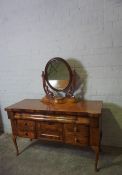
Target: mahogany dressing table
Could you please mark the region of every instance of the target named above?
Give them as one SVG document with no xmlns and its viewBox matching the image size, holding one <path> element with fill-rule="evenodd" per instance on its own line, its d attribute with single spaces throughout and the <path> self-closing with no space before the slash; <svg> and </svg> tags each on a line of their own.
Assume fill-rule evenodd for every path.
<svg viewBox="0 0 122 175">
<path fill-rule="evenodd" d="M 82 147 L 88 146 L 94 150 L 96 156 L 95 159 L 95 170 L 98 171 L 98 165 L 97 167 L 99 156 L 100 145 L 101 137 L 101 125 L 102 105 L 102 101 L 88 101 L 84 100 L 80 101 L 75 101 L 73 94 L 73 88 L 72 84 L 68 84 L 63 79 L 63 84 L 60 79 L 58 86 L 61 88 L 65 83 L 66 87 L 62 91 L 65 92 L 65 97 L 59 97 L 55 98 L 53 92 L 49 90 L 49 88 L 46 83 L 47 81 L 44 71 L 42 74 L 43 80 L 43 84 L 46 95 L 42 100 L 38 99 L 25 99 L 17 103 L 6 108 L 5 109 L 11 122 L 13 139 L 16 150 L 18 156 L 19 152 L 16 139 L 18 136 L 21 137 L 33 139 L 41 139 L 51 141 L 55 141 L 67 144 L 70 144 Z M 56 87 L 51 88 L 54 90 Z M 70 80 L 70 83 L 74 81 Z M 58 88 L 59 93 L 61 91 Z M 70 74 L 71 76 L 71 71 Z"/>
</svg>

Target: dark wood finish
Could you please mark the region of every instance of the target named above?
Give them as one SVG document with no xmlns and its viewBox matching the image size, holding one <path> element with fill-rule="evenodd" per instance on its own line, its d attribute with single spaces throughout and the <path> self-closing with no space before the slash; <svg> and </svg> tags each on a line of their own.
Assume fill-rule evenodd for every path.
<svg viewBox="0 0 122 175">
<path fill-rule="evenodd" d="M 26 99 L 22 101 L 4 109 L 8 112 L 8 117 L 11 121 L 12 131 L 13 137 L 13 141 L 16 148 L 17 156 L 19 152 L 16 140 L 17 136 L 31 139 L 41 139 L 50 141 L 56 141 L 68 144 L 79 146 L 88 146 L 92 148 L 95 152 L 96 156 L 95 161 L 95 170 L 98 170 L 97 166 L 99 157 L 100 142 L 101 138 L 101 126 L 102 102 L 100 101 L 84 101 L 73 103 L 68 102 L 64 104 L 48 104 L 44 103 L 37 99 Z"/>
</svg>

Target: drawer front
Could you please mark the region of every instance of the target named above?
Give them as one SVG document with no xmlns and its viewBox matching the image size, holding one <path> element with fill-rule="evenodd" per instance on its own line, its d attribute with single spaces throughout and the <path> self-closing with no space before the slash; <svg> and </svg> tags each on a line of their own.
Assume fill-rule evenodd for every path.
<svg viewBox="0 0 122 175">
<path fill-rule="evenodd" d="M 73 144 L 77 144 L 75 142 L 75 138 L 76 138 L 74 133 L 65 133 L 65 143 Z"/>
<path fill-rule="evenodd" d="M 48 122 L 49 121 L 45 121 L 37 123 L 37 130 L 42 132 L 43 133 L 48 133 L 46 134 L 51 133 L 49 134 L 58 133 L 62 133 L 62 124 L 60 123 L 58 123 L 50 121 Z"/>
<path fill-rule="evenodd" d="M 90 136 L 89 127 L 85 125 L 79 124 L 64 124 L 64 131 L 65 143 L 73 144 L 82 146 L 86 146 L 89 145 L 89 140 Z"/>
<path fill-rule="evenodd" d="M 84 137 L 78 138 L 76 136 L 75 141 L 77 145 L 85 146 L 88 146 L 89 145 L 89 141 L 88 137 Z"/>
<path fill-rule="evenodd" d="M 89 143 L 89 138 L 87 137 L 81 137 L 83 136 L 79 137 L 79 135 L 76 135 L 72 133 L 66 133 L 65 136 L 65 143 L 74 144 L 74 145 L 87 146 Z"/>
<path fill-rule="evenodd" d="M 29 138 L 33 138 L 31 139 L 35 138 L 35 133 L 33 132 L 28 131 L 24 131 L 18 130 L 18 134 L 17 135 L 21 137 Z"/>
<path fill-rule="evenodd" d="M 81 136 L 89 136 L 89 127 L 85 125 L 77 124 L 64 124 L 64 132 L 67 133 L 80 133 Z"/>
<path fill-rule="evenodd" d="M 62 136 L 57 134 L 58 135 L 54 134 L 47 134 L 40 132 L 38 132 L 37 135 L 37 137 L 42 139 L 56 141 L 61 141 L 62 140 Z"/>
<path fill-rule="evenodd" d="M 19 130 L 24 131 L 34 131 L 35 129 L 35 122 L 34 121 L 22 120 L 17 120 L 17 126 Z"/>
<path fill-rule="evenodd" d="M 88 126 L 78 124 L 77 126 L 76 124 L 76 133 L 79 135 L 84 136 L 87 137 L 85 136 L 90 136 L 90 131 Z"/>
<path fill-rule="evenodd" d="M 76 124 L 70 123 L 72 124 L 68 123 L 70 124 L 64 124 L 64 131 L 67 132 L 75 132 L 76 126 L 75 128 Z"/>
<path fill-rule="evenodd" d="M 90 125 L 90 119 L 87 115 L 86 117 L 78 117 L 76 121 L 76 123 L 82 124 L 85 125 Z"/>
<path fill-rule="evenodd" d="M 37 124 L 37 137 L 50 140 L 62 140 L 62 125 L 61 123 L 57 123 L 52 121 L 47 122 L 49 121 L 43 121 L 38 123 Z"/>
</svg>

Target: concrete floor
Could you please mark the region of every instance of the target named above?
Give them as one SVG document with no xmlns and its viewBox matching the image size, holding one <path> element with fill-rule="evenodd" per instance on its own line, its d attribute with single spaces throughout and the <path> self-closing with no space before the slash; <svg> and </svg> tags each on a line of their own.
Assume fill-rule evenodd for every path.
<svg viewBox="0 0 122 175">
<path fill-rule="evenodd" d="M 30 140 L 26 139 L 19 138 L 18 141 L 19 148 L 21 153 L 20 155 L 16 157 L 16 154 L 14 146 L 10 135 L 2 134 L 0 137 L 0 175 L 96 175 L 94 174 L 101 175 L 122 175 L 122 147 L 121 149 L 119 148 L 103 147 L 101 152 L 99 164 L 100 168 L 100 172 L 94 172 L 94 153 L 89 150 L 84 150 L 77 148 L 60 144 L 54 143 L 45 143 L 41 141 L 40 140 L 36 141 L 35 140 L 31 142 Z"/>
</svg>

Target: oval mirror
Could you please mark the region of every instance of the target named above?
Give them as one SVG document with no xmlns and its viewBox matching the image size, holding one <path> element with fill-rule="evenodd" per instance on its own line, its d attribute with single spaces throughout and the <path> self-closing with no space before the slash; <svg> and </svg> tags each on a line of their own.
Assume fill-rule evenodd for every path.
<svg viewBox="0 0 122 175">
<path fill-rule="evenodd" d="M 50 87 L 51 88 L 56 91 L 64 91 L 68 89 L 71 84 L 72 80 L 72 71 L 69 65 L 64 59 L 57 57 L 52 59 L 50 59 L 45 68 L 45 74 L 46 80 L 48 84 Z"/>
</svg>

